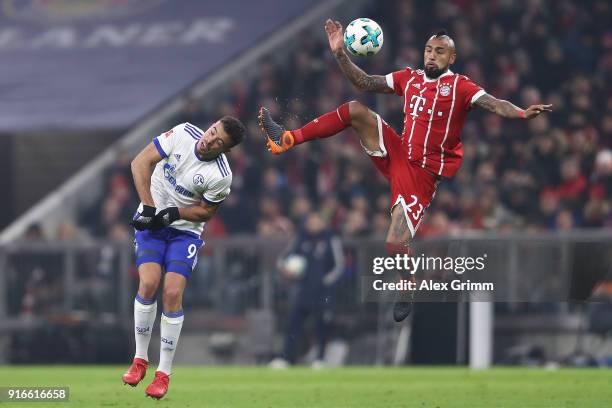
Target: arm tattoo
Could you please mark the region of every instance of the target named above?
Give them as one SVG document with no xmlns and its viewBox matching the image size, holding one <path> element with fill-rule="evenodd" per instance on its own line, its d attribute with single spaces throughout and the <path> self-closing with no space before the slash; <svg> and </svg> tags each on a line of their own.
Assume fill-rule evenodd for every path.
<svg viewBox="0 0 612 408">
<path fill-rule="evenodd" d="M 351 61 L 345 52 L 339 52 L 335 57 L 341 69 L 345 75 L 358 90 L 383 93 L 392 93 L 393 89 L 389 88 L 387 84 L 385 76 L 375 75 L 368 75 L 361 69 Z"/>
<path fill-rule="evenodd" d="M 496 99 L 490 95 L 485 93 L 485 94 L 480 97 L 475 101 L 475 105 L 494 113 L 496 113 Z"/>
<path fill-rule="evenodd" d="M 521 109 L 510 102 L 505 100 L 498 99 L 486 93 L 475 101 L 475 105 L 504 117 L 509 118 L 516 118 L 520 117 L 519 112 L 523 111 Z"/>
</svg>

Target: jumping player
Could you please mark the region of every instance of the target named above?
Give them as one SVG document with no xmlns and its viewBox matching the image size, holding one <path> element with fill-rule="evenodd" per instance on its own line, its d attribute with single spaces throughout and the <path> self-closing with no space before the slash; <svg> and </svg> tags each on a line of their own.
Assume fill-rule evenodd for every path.
<svg viewBox="0 0 612 408">
<path fill-rule="evenodd" d="M 243 140 L 245 128 L 241 122 L 234 118 L 227 116 L 216 122 L 205 132 L 190 123 L 184 123 L 157 137 L 136 156 L 131 165 L 134 181 L 141 203 L 131 223 L 135 229 L 136 261 L 140 278 L 139 287 L 134 303 L 134 317 L 136 350 L 132 365 L 123 376 L 124 383 L 135 387 L 144 377 L 148 366 L 148 348 L 157 311 L 156 293 L 161 280 L 162 268 L 165 272 L 162 300 L 160 362 L 152 382 L 146 389 L 146 395 L 159 399 L 167 393 L 173 359 L 183 322 L 182 296 L 189 276 L 197 261 L 197 254 L 203 242 L 200 238 L 204 225 L 216 212 L 220 204 L 229 195 L 232 175 L 225 153 Z"/>
<path fill-rule="evenodd" d="M 343 49 L 343 30 L 340 22 L 327 19 L 325 27 L 331 50 L 343 73 L 359 91 L 390 93 L 403 97 L 404 127 L 401 137 L 377 114 L 357 101 L 350 101 L 315 119 L 300 129 L 286 130 L 272 119 L 268 110 L 262 106 L 259 116 L 260 125 L 266 137 L 268 149 L 275 154 L 280 154 L 302 143 L 334 135 L 351 126 L 359 136 L 362 146 L 380 172 L 389 180 L 391 187 L 391 223 L 386 239 L 387 252 L 391 255 L 409 253 L 409 244 L 416 232 L 442 178 L 451 178 L 459 169 L 463 153 L 460 135 L 468 112 L 475 105 L 507 118 L 518 119 L 532 119 L 542 113 L 551 111 L 551 105 L 539 104 L 522 109 L 507 101 L 498 99 L 490 95 L 464 75 L 453 73 L 449 68 L 456 60 L 455 42 L 443 30 L 431 36 L 425 44 L 424 55 L 424 70 L 416 70 L 409 67 L 384 76 L 367 74 L 352 62 Z M 412 311 L 412 302 L 396 301 L 393 314 L 396 321 L 403 321 Z"/>
</svg>

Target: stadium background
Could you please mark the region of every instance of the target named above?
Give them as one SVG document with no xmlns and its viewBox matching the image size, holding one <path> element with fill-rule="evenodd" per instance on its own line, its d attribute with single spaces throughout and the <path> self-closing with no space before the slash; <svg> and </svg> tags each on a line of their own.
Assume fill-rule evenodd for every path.
<svg viewBox="0 0 612 408">
<path fill-rule="evenodd" d="M 271 0 L 247 10 L 239 1 L 226 1 L 222 6 L 190 1 L 177 11 L 162 0 L 148 3 L 123 1 L 115 14 L 109 1 L 3 2 L 0 52 L 15 64 L 2 67 L 0 131 L 3 200 L 0 223 L 5 229 L 0 237 L 1 290 L 0 359 L 5 363 L 127 363 L 132 353 L 131 304 L 138 280 L 132 261 L 132 233 L 127 222 L 138 204 L 129 169 L 130 158 L 152 137 L 185 120 L 204 127 L 226 113 L 242 119 L 248 127 L 247 140 L 229 155 L 234 177 L 231 196 L 204 230 L 206 243 L 185 297 L 186 320 L 176 364 L 261 364 L 278 354 L 292 285 L 275 268 L 275 255 L 298 229 L 305 214 L 317 210 L 345 243 L 346 267 L 337 286 L 330 364 L 468 364 L 468 312 L 466 304 L 421 305 L 408 327 L 391 324 L 389 304 L 361 303 L 358 290 L 359 254 L 367 248 L 382 247 L 389 221 L 387 183 L 375 173 L 351 131 L 274 158 L 265 151 L 255 117 L 259 106 L 266 106 L 291 129 L 349 99 L 359 99 L 381 114 L 396 130 L 402 129 L 401 98 L 356 93 L 342 75 L 329 51 L 322 25 L 328 15 L 346 22 L 365 15 L 381 23 L 386 43 L 377 57 L 356 61 L 369 73 L 385 74 L 407 65 L 421 67 L 423 43 L 434 30 L 444 26 L 456 40 L 458 57 L 452 71 L 463 73 L 494 95 L 524 106 L 539 102 L 554 104 L 554 112 L 529 122 L 509 121 L 479 110 L 471 113 L 462 135 L 465 155 L 462 169 L 454 180 L 443 182 L 419 232 L 420 238 L 446 243 L 474 236 L 476 248 L 482 240 L 497 239 L 504 248 L 526 241 L 541 243 L 543 249 L 528 266 L 515 267 L 517 273 L 543 277 L 563 269 L 578 298 L 610 299 L 612 292 L 604 282 L 610 267 L 612 172 L 612 125 L 610 4 L 605 1 L 492 1 L 275 2 Z M 606 304 L 557 302 L 530 292 L 532 302 L 495 304 L 493 363 L 525 365 L 611 365 L 612 351 L 605 340 L 611 324 Z M 194 30 L 199 18 L 222 31 L 219 38 L 196 37 L 187 47 L 180 27 L 158 44 L 148 43 L 144 34 L 120 45 L 92 41 L 93 24 L 116 24 L 120 30 L 154 16 L 159 21 L 184 22 L 184 30 Z M 72 27 L 76 41 L 48 31 L 59 27 Z M 523 262 L 521 247 L 503 262 Z M 301 347 L 305 354 L 311 344 L 307 329 Z M 37 69 L 24 70 L 35 60 L 43 61 Z"/>
</svg>

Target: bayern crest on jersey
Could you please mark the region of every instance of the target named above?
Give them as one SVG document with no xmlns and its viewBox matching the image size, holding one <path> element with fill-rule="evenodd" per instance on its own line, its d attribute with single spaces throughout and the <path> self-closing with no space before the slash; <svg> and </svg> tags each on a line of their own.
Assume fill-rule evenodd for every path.
<svg viewBox="0 0 612 408">
<path fill-rule="evenodd" d="M 440 87 L 440 94 L 443 96 L 448 96 L 450 93 L 450 86 L 445 84 Z"/>
</svg>

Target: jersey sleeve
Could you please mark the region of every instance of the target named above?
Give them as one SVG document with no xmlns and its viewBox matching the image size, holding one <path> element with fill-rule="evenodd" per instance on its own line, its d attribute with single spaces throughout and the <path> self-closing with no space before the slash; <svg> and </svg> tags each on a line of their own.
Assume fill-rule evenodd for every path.
<svg viewBox="0 0 612 408">
<path fill-rule="evenodd" d="M 174 149 L 178 139 L 183 131 L 183 124 L 181 124 L 176 126 L 168 131 L 154 138 L 153 142 L 157 150 L 162 157 L 163 158 L 167 158 L 171 154 Z"/>
<path fill-rule="evenodd" d="M 230 188 L 232 180 L 232 174 L 211 183 L 209 187 L 205 190 L 202 196 L 204 201 L 210 204 L 216 204 L 220 203 L 226 199 L 230 192 Z"/>
<path fill-rule="evenodd" d="M 404 91 L 405 85 L 412 75 L 413 71 L 411 68 L 407 67 L 405 69 L 387 74 L 385 78 L 386 78 L 387 86 L 394 90 L 395 94 L 402 96 Z"/>
<path fill-rule="evenodd" d="M 484 89 L 480 86 L 476 84 L 467 77 L 464 76 L 460 82 L 458 91 L 461 98 L 462 103 L 465 108 L 468 109 L 474 104 L 476 100 L 486 93 Z"/>
</svg>

